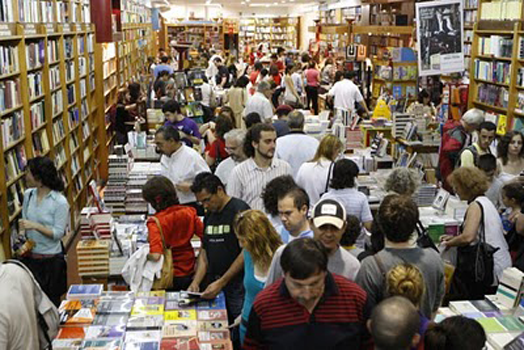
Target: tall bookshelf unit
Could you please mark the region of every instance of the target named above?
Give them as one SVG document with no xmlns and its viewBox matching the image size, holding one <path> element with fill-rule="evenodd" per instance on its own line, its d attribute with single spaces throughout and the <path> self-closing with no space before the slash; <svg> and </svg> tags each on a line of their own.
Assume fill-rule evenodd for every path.
<svg viewBox="0 0 524 350">
<path fill-rule="evenodd" d="M 247 17 L 240 20 L 239 43 L 239 52 L 244 53 L 249 47 L 253 47 L 256 43 L 267 42 L 271 44 L 272 49 L 280 47 L 290 50 L 297 50 L 300 43 L 300 17 L 259 17 L 255 18 Z"/>
<path fill-rule="evenodd" d="M 497 8 L 502 3 L 479 0 L 478 19 L 473 28 L 470 69 L 469 108 L 475 107 L 494 114 L 500 118 L 501 115 L 506 117 L 507 130 L 516 127 L 520 128 L 524 119 L 524 28 L 521 21 L 524 17 L 522 1 L 513 2 L 512 8 Z M 493 14 L 497 14 L 501 18 L 493 18 Z"/>
<path fill-rule="evenodd" d="M 91 23 L 90 1 L 28 0 L 9 0 L 9 11 L 0 11 L 0 161 L 5 166 L 0 168 L 0 176 L 5 180 L 0 183 L 0 234 L 2 245 L 0 260 L 11 256 L 11 233 L 18 230 L 18 220 L 21 214 L 26 172 L 25 167 L 27 160 L 35 156 L 49 156 L 55 163 L 66 186 L 64 193 L 70 206 L 69 230 L 63 242 L 68 246 L 79 226 L 81 210 L 91 199 L 87 189 L 90 181 L 107 178 L 108 147 L 113 141 L 113 135 L 107 133 L 107 125 L 104 121 L 105 111 L 116 103 L 117 71 L 113 72 L 115 78 L 110 99 L 104 99 L 104 83 L 102 67 L 103 45 L 96 43 L 95 25 Z M 129 70 L 125 73 L 126 61 L 116 58 L 115 67 L 121 66 L 123 74 L 120 86 L 132 78 L 139 79 L 146 66 L 147 56 L 154 52 L 151 24 L 133 23 L 147 18 L 147 14 L 135 12 L 130 6 L 126 7 L 128 23 L 123 25 L 125 39 L 118 45 L 129 46 Z"/>
</svg>

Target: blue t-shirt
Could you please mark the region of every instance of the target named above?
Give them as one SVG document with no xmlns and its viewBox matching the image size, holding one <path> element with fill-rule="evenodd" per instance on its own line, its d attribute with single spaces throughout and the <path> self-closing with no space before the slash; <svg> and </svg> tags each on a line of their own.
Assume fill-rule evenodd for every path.
<svg viewBox="0 0 524 350">
<path fill-rule="evenodd" d="M 264 287 L 264 282 L 259 281 L 255 277 L 254 264 L 252 260 L 251 255 L 244 248 L 243 252 L 244 256 L 244 283 L 245 293 L 244 300 L 241 317 L 243 321 L 240 326 L 240 340 L 242 345 L 246 333 L 246 329 L 243 323 L 248 321 L 250 312 L 256 297 L 258 293 L 262 291 Z"/>
<path fill-rule="evenodd" d="M 155 79 L 156 79 L 161 71 L 168 71 L 170 75 L 173 74 L 174 71 L 172 67 L 168 65 L 160 64 L 161 65 L 157 65 L 154 70 L 154 75 Z"/>
<path fill-rule="evenodd" d="M 284 244 L 286 244 L 293 240 L 291 234 L 286 230 L 284 226 L 282 226 L 280 233 L 280 235 Z M 305 238 L 314 238 L 314 234 L 312 230 L 310 229 L 305 231 L 304 231 L 299 234 L 298 237 L 294 238 L 294 239 Z"/>
<path fill-rule="evenodd" d="M 198 125 L 191 119 L 186 117 L 178 122 L 172 122 L 168 120 L 165 122 L 164 126 L 170 126 L 175 128 L 178 130 L 183 132 L 188 135 L 197 137 L 197 138 L 201 139 L 201 135 L 199 131 Z M 193 143 L 187 138 L 182 138 L 182 142 L 189 147 L 193 147 Z"/>
</svg>

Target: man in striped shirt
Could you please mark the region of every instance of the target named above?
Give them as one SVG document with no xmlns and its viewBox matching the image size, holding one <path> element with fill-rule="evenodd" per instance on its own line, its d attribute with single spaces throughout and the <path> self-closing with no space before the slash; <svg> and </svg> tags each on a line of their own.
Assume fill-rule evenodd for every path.
<svg viewBox="0 0 524 350">
<path fill-rule="evenodd" d="M 253 126 L 247 133 L 244 142 L 244 152 L 249 158 L 234 168 L 228 183 L 228 191 L 231 197 L 239 198 L 245 202 L 253 209 L 264 210 L 263 201 L 261 195 L 267 183 L 278 176 L 291 174 L 291 167 L 287 162 L 274 158 L 277 138 L 275 129 L 270 124 L 261 123 Z"/>
<path fill-rule="evenodd" d="M 370 337 L 366 327 L 366 322 L 370 315 L 371 310 L 367 301 L 367 295 L 358 285 L 342 277 L 327 272 L 328 255 L 323 245 L 312 238 L 304 238 L 290 242 L 284 250 L 281 260 L 284 277 L 258 294 L 253 305 L 248 321 L 246 337 L 243 346 L 245 350 L 260 349 L 363 349 L 369 346 Z"/>
</svg>

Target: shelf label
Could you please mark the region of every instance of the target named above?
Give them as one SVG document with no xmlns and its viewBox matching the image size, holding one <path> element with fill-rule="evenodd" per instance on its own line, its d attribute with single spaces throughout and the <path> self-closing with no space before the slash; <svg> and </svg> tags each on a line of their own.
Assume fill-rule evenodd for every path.
<svg viewBox="0 0 524 350">
<path fill-rule="evenodd" d="M 25 24 L 24 27 L 24 31 L 25 35 L 35 35 L 37 34 L 37 30 L 35 25 L 33 24 Z"/>
<path fill-rule="evenodd" d="M 54 24 L 46 24 L 46 32 L 47 34 L 51 34 L 55 32 L 55 28 Z"/>
<path fill-rule="evenodd" d="M 13 31 L 13 27 L 7 24 L 0 24 L 0 36 L 13 36 L 15 35 Z"/>
<path fill-rule="evenodd" d="M 70 24 L 63 24 L 63 32 L 69 32 L 71 31 L 71 27 Z"/>
</svg>

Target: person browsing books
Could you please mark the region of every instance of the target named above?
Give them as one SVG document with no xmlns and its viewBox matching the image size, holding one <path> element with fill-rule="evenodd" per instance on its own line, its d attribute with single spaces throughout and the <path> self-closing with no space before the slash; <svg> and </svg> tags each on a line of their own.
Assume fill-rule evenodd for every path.
<svg viewBox="0 0 524 350">
<path fill-rule="evenodd" d="M 168 127 L 172 127 L 178 130 L 180 134 L 182 142 L 189 147 L 193 147 L 194 144 L 199 144 L 201 137 L 197 123 L 191 119 L 184 116 L 181 112 L 180 104 L 176 100 L 171 100 L 166 102 L 162 108 L 162 111 L 166 117 L 166 121 L 164 126 Z"/>
</svg>

